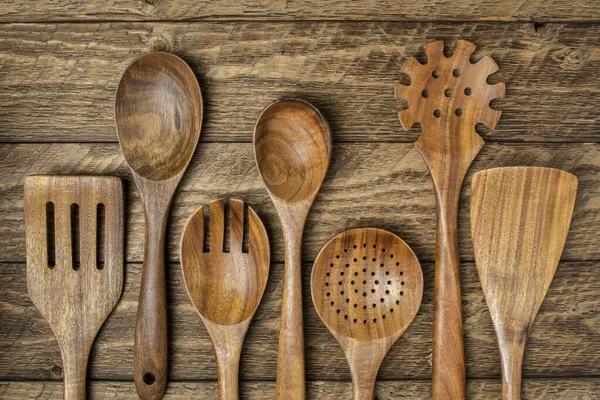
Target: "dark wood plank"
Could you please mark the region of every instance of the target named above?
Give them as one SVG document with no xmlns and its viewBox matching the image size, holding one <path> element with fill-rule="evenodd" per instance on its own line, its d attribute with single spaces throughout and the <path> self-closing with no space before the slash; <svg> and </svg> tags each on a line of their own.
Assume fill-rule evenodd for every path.
<svg viewBox="0 0 600 400">
<path fill-rule="evenodd" d="M 600 389 L 600 378 L 561 378 L 559 379 L 526 379 L 523 383 L 523 400 L 563 400 L 567 399 L 596 400 Z M 41 400 L 62 400 L 62 383 L 54 381 L 18 382 L 12 381 L 0 381 L 0 394 L 4 400 L 18 400 L 35 398 Z M 389 400 L 402 398 L 419 399 L 431 398 L 429 381 L 381 381 L 376 384 L 375 395 L 378 400 Z M 186 400 L 192 398 L 213 399 L 217 398 L 217 382 L 170 382 L 163 400 Z M 91 381 L 89 394 L 92 399 L 102 399 L 119 400 L 130 399 L 134 396 L 135 388 L 132 382 L 106 381 Z M 332 400 L 351 397 L 351 382 L 312 381 L 307 384 L 307 399 Z M 496 400 L 501 396 L 500 380 L 468 380 L 467 385 L 467 397 L 472 400 Z M 271 400 L 275 393 L 275 382 L 268 381 L 264 382 L 241 382 L 241 399 Z"/>
<path fill-rule="evenodd" d="M 304 237 L 304 260 L 313 260 L 321 246 L 333 235 L 344 229 L 369 225 L 387 229 L 401 235 L 415 251 L 420 260 L 433 260 L 435 250 L 435 207 L 431 180 L 423 160 L 412 144 L 386 143 L 334 144 L 330 170 L 309 215 Z M 0 175 L 3 181 L 0 191 L 0 261 L 25 261 L 23 217 L 23 177 L 28 174 L 112 174 L 122 177 L 126 183 L 127 205 L 127 261 L 141 261 L 143 252 L 144 220 L 142 205 L 118 146 L 114 144 L 0 144 Z M 469 228 L 468 197 L 472 173 L 487 168 L 514 165 L 535 165 L 564 169 L 578 176 L 580 183 L 571 229 L 563 255 L 564 259 L 599 260 L 600 256 L 597 240 L 600 225 L 600 144 L 552 144 L 536 145 L 487 143 L 474 162 L 464 184 L 459 216 L 459 233 L 461 256 L 465 261 L 473 259 Z M 269 232 L 273 261 L 283 261 L 282 235 L 277 216 L 257 171 L 251 143 L 210 143 L 200 144 L 176 194 L 170 219 L 168 238 L 169 260 L 178 260 L 178 244 L 184 221 L 197 206 L 225 196 L 241 197 L 257 211 Z"/>
<path fill-rule="evenodd" d="M 205 104 L 205 119 L 201 141 L 250 141 L 254 123 L 263 106 L 283 96 L 301 96 L 317 105 L 329 120 L 336 141 L 414 141 L 420 132 L 416 127 L 404 133 L 396 113 L 405 104 L 393 97 L 393 87 L 400 79 L 400 67 L 407 57 L 416 55 L 424 62 L 423 44 L 441 38 L 451 47 L 459 38 L 471 40 L 478 48 L 473 60 L 490 53 L 499 65 L 500 71 L 488 79 L 507 83 L 506 97 L 491 104 L 504 111 L 496 130 L 479 129 L 486 141 L 564 141 L 600 142 L 600 124 L 596 106 L 600 100 L 600 24 L 547 24 L 536 29 L 532 23 L 497 24 L 480 22 L 467 25 L 450 23 L 340 22 L 229 22 L 224 23 L 178 23 L 0 24 L 0 141 L 90 142 L 116 142 L 113 115 L 115 89 L 122 73 L 135 56 L 153 50 L 166 50 L 182 56 L 193 68 L 201 83 Z"/>
<path fill-rule="evenodd" d="M 400 2 L 388 0 L 354 2 L 350 0 L 336 1 L 308 1 L 292 0 L 283 2 L 267 0 L 244 2 L 232 0 L 220 1 L 212 0 L 200 2 L 192 0 L 145 0 L 141 1 L 127 0 L 95 1 L 45 0 L 34 2 L 22 2 L 15 0 L 2 0 L 0 7 L 0 22 L 10 22 L 78 20 L 187 20 L 194 19 L 227 20 L 255 18 L 281 20 L 317 19 L 416 21 L 457 20 L 510 21 L 517 20 L 532 21 L 587 21 L 599 19 L 600 9 L 595 1 L 575 0 L 567 3 L 562 1 L 526 0 L 508 0 L 501 2 L 490 0 L 432 0 L 421 2 Z"/>
<path fill-rule="evenodd" d="M 565 262 L 560 265 L 529 337 L 524 366 L 524 376 L 542 377 L 592 375 L 599 373 L 600 357 L 600 334 L 597 307 L 600 290 L 600 264 L 596 262 Z M 0 376 L 4 379 L 53 380 L 62 378 L 60 354 L 57 343 L 48 325 L 30 301 L 27 292 L 24 264 L 0 264 L 0 304 L 3 322 L 0 326 Z M 215 362 L 208 335 L 187 296 L 179 265 L 168 264 L 168 283 L 171 380 L 216 380 Z M 131 380 L 133 375 L 133 346 L 141 264 L 127 264 L 123 298 L 99 333 L 91 354 L 89 375 L 92 379 Z M 242 380 L 274 380 L 276 375 L 277 347 L 283 283 L 283 264 L 273 264 L 263 300 L 250 327 L 242 355 L 241 376 Z M 500 373 L 497 345 L 491 321 L 473 263 L 462 263 L 463 310 L 467 372 L 467 376 L 473 378 L 497 378 Z M 431 372 L 433 281 L 433 263 L 423 263 L 425 288 L 422 306 L 414 322 L 389 352 L 380 370 L 379 379 L 429 379 Z M 312 266 L 306 263 L 303 267 L 307 379 L 350 380 L 349 370 L 340 347 L 318 317 L 310 299 L 309 280 Z"/>
</svg>

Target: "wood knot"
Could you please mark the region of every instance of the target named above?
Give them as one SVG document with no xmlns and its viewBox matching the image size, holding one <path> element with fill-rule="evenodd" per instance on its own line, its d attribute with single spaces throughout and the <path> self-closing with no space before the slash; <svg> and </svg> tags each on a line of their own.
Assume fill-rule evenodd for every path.
<svg viewBox="0 0 600 400">
<path fill-rule="evenodd" d="M 586 64 L 590 54 L 579 48 L 570 48 L 565 46 L 558 50 L 552 53 L 551 57 L 554 61 L 558 63 L 561 69 L 566 70 L 573 71 L 582 69 Z"/>
<path fill-rule="evenodd" d="M 172 49 L 171 43 L 169 39 L 161 35 L 157 36 L 154 36 L 149 39 L 147 43 L 146 50 L 148 51 L 152 51 L 171 52 L 171 47 Z"/>
<path fill-rule="evenodd" d="M 54 365 L 51 370 L 52 374 L 58 376 L 60 376 L 62 373 L 62 368 L 60 366 L 56 365 Z"/>
</svg>

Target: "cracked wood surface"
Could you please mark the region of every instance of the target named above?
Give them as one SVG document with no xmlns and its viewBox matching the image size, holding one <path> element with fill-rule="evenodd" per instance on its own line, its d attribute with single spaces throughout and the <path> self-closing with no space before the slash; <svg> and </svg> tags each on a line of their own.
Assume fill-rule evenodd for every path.
<svg viewBox="0 0 600 400">
<path fill-rule="evenodd" d="M 561 380 L 537 379 L 525 379 L 523 383 L 523 399 L 562 400 L 597 400 L 600 389 L 600 380 L 592 378 L 570 378 Z M 53 381 L 21 382 L 0 381 L 0 394 L 4 400 L 20 400 L 27 398 L 54 400 L 62 400 L 62 383 Z M 424 400 L 431 398 L 430 385 L 428 381 L 405 380 L 407 381 L 381 381 L 376 384 L 375 393 L 377 400 L 387 400 L 406 398 Z M 217 382 L 173 382 L 168 386 L 164 399 L 171 400 L 197 398 L 217 398 Z M 333 400 L 352 397 L 350 382 L 312 381 L 307 384 L 308 399 Z M 90 398 L 113 400 L 131 399 L 130 393 L 134 390 L 133 383 L 110 381 L 91 381 Z M 495 380 L 484 379 L 467 382 L 467 397 L 472 400 L 497 400 L 501 395 L 500 384 Z M 275 392 L 275 382 L 241 382 L 242 399 L 272 400 Z"/>
<path fill-rule="evenodd" d="M 441 20 L 462 21 L 482 20 L 487 21 L 598 21 L 600 12 L 600 6 L 597 2 L 586 0 L 573 0 L 568 2 L 557 0 L 508 0 L 500 2 L 492 0 L 430 0 L 414 2 L 387 0 L 372 0 L 356 2 L 349 0 L 306 1 L 298 0 L 279 1 L 265 0 L 245 1 L 227 0 L 223 1 L 211 0 L 199 2 L 192 0 L 117 0 L 102 1 L 44 0 L 33 2 L 23 2 L 16 0 L 1 0 L 0 5 L 0 22 L 95 20 L 241 20 L 254 18 L 268 20 L 296 20 L 300 19 L 337 20 L 350 20 L 437 21 Z"/>
<path fill-rule="evenodd" d="M 596 106 L 600 101 L 600 24 L 548 24 L 537 28 L 531 23 L 498 24 L 481 22 L 466 25 L 446 23 L 348 22 L 132 23 L 3 24 L 0 30 L 0 142 L 117 142 L 114 124 L 114 96 L 119 79 L 126 67 L 136 56 L 152 50 L 163 50 L 177 54 L 190 64 L 202 86 L 205 115 L 201 141 L 250 141 L 254 122 L 264 106 L 281 97 L 299 96 L 316 105 L 329 121 L 335 141 L 392 141 L 415 142 L 420 130 L 417 126 L 405 133 L 396 114 L 406 103 L 394 98 L 393 87 L 401 80 L 400 67 L 407 57 L 415 55 L 424 63 L 423 44 L 433 40 L 444 40 L 450 49 L 459 38 L 470 40 L 478 46 L 472 60 L 491 54 L 501 69 L 489 78 L 490 83 L 506 82 L 506 98 L 494 100 L 491 105 L 503 111 L 496 130 L 478 129 L 485 141 L 538 142 L 600 142 L 600 125 Z"/>
</svg>

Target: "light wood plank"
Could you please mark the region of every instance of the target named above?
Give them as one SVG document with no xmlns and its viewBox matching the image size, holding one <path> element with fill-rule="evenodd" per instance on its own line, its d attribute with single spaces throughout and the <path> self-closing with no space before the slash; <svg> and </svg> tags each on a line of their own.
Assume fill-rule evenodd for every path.
<svg viewBox="0 0 600 400">
<path fill-rule="evenodd" d="M 321 109 L 330 123 L 336 141 L 415 141 L 419 133 L 417 126 L 404 133 L 396 113 L 405 103 L 394 98 L 393 87 L 400 79 L 400 67 L 407 57 L 417 55 L 424 62 L 423 44 L 441 38 L 451 47 L 459 38 L 471 40 L 479 48 L 473 60 L 490 53 L 499 65 L 500 71 L 490 78 L 490 82 L 503 81 L 507 87 L 506 99 L 496 100 L 491 104 L 504 111 L 496 130 L 479 129 L 486 141 L 600 141 L 600 124 L 596 106 L 600 101 L 600 24 L 548 24 L 536 30 L 531 23 L 492 24 L 480 22 L 467 25 L 446 23 L 340 22 L 229 22 L 225 23 L 156 23 L 0 24 L 0 141 L 93 142 L 117 142 L 113 118 L 114 96 L 119 79 L 129 63 L 138 55 L 153 50 L 166 50 L 182 56 L 193 67 L 202 87 L 205 104 L 205 118 L 201 141 L 250 141 L 254 123 L 262 107 L 283 96 L 300 96 L 312 102 Z"/>
<path fill-rule="evenodd" d="M 435 251 L 435 207 L 431 180 L 423 160 L 412 144 L 386 143 L 334 144 L 331 167 L 309 215 L 304 236 L 303 260 L 313 260 L 321 246 L 333 235 L 344 229 L 369 225 L 387 229 L 400 235 L 415 251 L 420 260 L 433 260 Z M 118 146 L 114 144 L 0 144 L 0 174 L 3 178 L 0 187 L 0 261 L 25 261 L 23 214 L 23 178 L 28 174 L 113 174 L 125 179 L 127 199 L 126 240 L 127 261 L 141 261 L 143 253 L 144 219 L 141 202 Z M 563 255 L 563 259 L 600 260 L 600 252 L 597 241 L 600 228 L 600 144 L 554 144 L 536 145 L 487 143 L 474 162 L 464 184 L 459 214 L 459 232 L 461 259 L 472 260 L 469 224 L 469 187 L 472 173 L 486 168 L 515 165 L 531 165 L 553 167 L 574 173 L 579 179 L 579 189 L 572 224 Z M 178 260 L 178 244 L 184 221 L 196 207 L 222 197 L 233 196 L 241 198 L 254 208 L 264 222 L 269 233 L 273 261 L 283 261 L 282 235 L 277 216 L 257 171 L 251 143 L 210 143 L 200 144 L 175 196 L 168 229 L 169 260 Z"/>
<path fill-rule="evenodd" d="M 524 364 L 524 376 L 546 377 L 588 375 L 597 374 L 600 363 L 600 321 L 597 309 L 600 287 L 599 262 L 567 262 L 560 265 L 529 337 Z M 60 354 L 57 343 L 48 325 L 30 301 L 27 293 L 24 264 L 0 264 L 0 302 L 2 321 L 0 325 L 0 375 L 5 379 L 53 380 L 62 378 Z M 170 355 L 170 380 L 216 380 L 216 368 L 210 339 L 186 293 L 179 264 L 168 264 L 168 280 Z M 131 380 L 133 375 L 133 346 L 141 264 L 128 264 L 126 269 L 125 288 L 120 302 L 101 330 L 92 349 L 89 374 L 91 379 Z M 248 332 L 241 359 L 241 380 L 274 380 L 276 375 L 277 350 L 283 281 L 283 264 L 273 264 L 265 294 Z M 474 263 L 462 263 L 463 310 L 467 372 L 467 376 L 473 378 L 499 377 L 500 369 L 497 343 Z M 422 306 L 415 320 L 389 352 L 380 369 L 379 379 L 431 379 L 431 364 L 433 289 L 433 263 L 423 263 L 425 288 Z M 312 265 L 305 264 L 303 268 L 307 379 L 350 380 L 349 370 L 340 347 L 318 317 L 310 299 L 309 281 Z"/>
<path fill-rule="evenodd" d="M 600 378 L 560 378 L 558 379 L 526 379 L 523 383 L 523 400 L 596 400 L 600 391 Z M 18 382 L 0 381 L 0 394 L 4 400 L 21 400 L 25 398 L 35 398 L 41 400 L 62 400 L 62 383 L 54 381 Z M 403 398 L 426 400 L 431 398 L 429 381 L 381 381 L 376 384 L 375 395 L 378 400 L 389 400 Z M 188 399 L 192 398 L 217 399 L 217 382 L 170 382 L 163 400 Z M 134 397 L 135 390 L 133 382 L 103 381 L 92 381 L 90 385 L 90 398 L 112 400 L 130 399 Z M 307 383 L 307 399 L 332 400 L 351 397 L 351 382 L 312 381 Z M 485 379 L 487 380 L 468 380 L 467 385 L 467 395 L 470 400 L 496 400 L 501 396 L 501 390 L 499 380 Z M 241 382 L 241 399 L 272 400 L 275 392 L 275 383 L 271 381 L 265 382 Z"/>
<path fill-rule="evenodd" d="M 599 19 L 600 9 L 595 1 L 575 0 L 567 3 L 562 1 L 526 0 L 508 0 L 501 2 L 490 0 L 431 0 L 415 2 L 402 2 L 387 0 L 354 2 L 350 0 L 336 1 L 307 1 L 293 0 L 285 1 L 259 0 L 248 2 L 241 2 L 233 0 L 220 1 L 212 0 L 200 2 L 189 0 L 180 1 L 174 0 L 145 0 L 141 1 L 127 0 L 94 1 L 48 0 L 33 2 L 23 2 L 15 0 L 2 0 L 0 8 L 0 22 L 11 22 L 76 20 L 185 20 L 196 19 L 225 20 L 254 18 L 283 20 L 318 19 L 417 21 L 456 20 L 510 21 L 514 20 L 535 21 L 587 21 Z"/>
</svg>

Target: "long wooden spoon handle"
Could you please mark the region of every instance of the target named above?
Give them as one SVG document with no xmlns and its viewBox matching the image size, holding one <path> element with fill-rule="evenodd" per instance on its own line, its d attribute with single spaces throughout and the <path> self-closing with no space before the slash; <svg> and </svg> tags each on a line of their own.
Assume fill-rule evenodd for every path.
<svg viewBox="0 0 600 400">
<path fill-rule="evenodd" d="M 281 317 L 276 384 L 276 398 L 280 400 L 305 400 L 305 373 L 304 350 L 302 290 L 301 261 L 302 227 L 296 227 L 291 231 L 284 228 L 285 262 L 285 269 L 282 312 Z"/>
<path fill-rule="evenodd" d="M 526 332 L 498 332 L 498 337 L 503 337 L 506 342 L 499 346 L 500 352 L 502 372 L 502 400 L 521 400 L 522 365 L 527 337 Z"/>
<path fill-rule="evenodd" d="M 433 373 L 432 396 L 434 400 L 446 399 L 451 400 L 460 400 L 466 397 L 465 390 L 466 382 L 462 322 L 462 311 L 458 238 L 457 233 L 458 189 L 455 196 L 450 196 L 450 200 L 437 198 L 438 217 L 436 237 L 436 253 L 434 295 L 433 346 Z"/>
<path fill-rule="evenodd" d="M 140 293 L 138 304 L 134 353 L 134 378 L 138 395 L 142 400 L 160 399 L 164 392 L 167 380 L 167 319 L 165 269 L 165 236 L 168 207 L 146 206 L 145 248 Z"/>
</svg>

